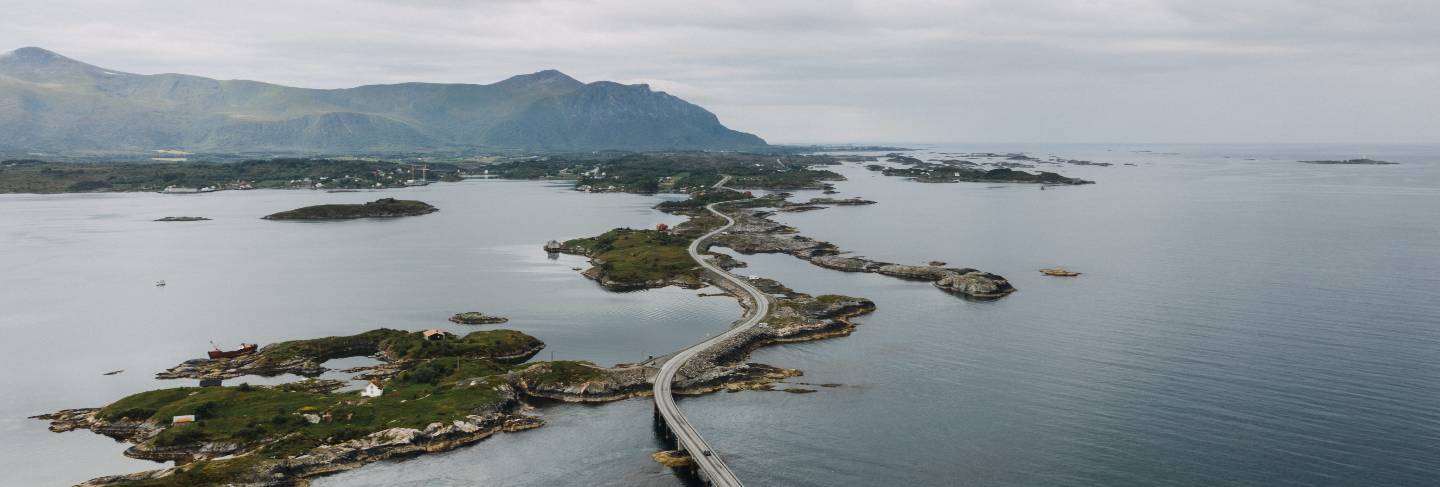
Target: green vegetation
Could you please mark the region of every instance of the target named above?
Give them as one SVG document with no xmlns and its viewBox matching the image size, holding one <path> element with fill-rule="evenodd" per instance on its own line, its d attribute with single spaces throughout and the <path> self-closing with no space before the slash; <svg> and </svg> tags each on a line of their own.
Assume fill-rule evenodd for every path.
<svg viewBox="0 0 1440 487">
<path fill-rule="evenodd" d="M 378 200 L 362 204 L 331 204 L 311 206 L 272 214 L 264 217 L 264 219 L 275 220 L 322 220 L 410 216 L 422 215 L 438 211 L 435 207 L 423 202 L 411 200 L 397 200 L 393 198 L 383 198 Z"/>
<path fill-rule="evenodd" d="M 747 199 L 753 197 L 743 192 L 725 189 L 712 189 L 692 193 L 690 197 L 684 200 L 660 202 L 655 208 L 666 212 L 677 213 L 692 210 L 702 209 L 709 204 L 723 202 Z"/>
<path fill-rule="evenodd" d="M 312 393 L 276 387 L 187 387 L 149 391 L 124 398 L 102 409 L 99 416 L 106 419 L 152 419 L 166 428 L 151 441 L 155 447 L 170 447 L 209 442 L 255 445 L 266 439 L 295 434 L 284 443 L 265 447 L 261 456 L 276 458 L 297 454 L 321 444 L 357 438 L 373 432 L 395 427 L 422 428 L 430 423 L 461 418 L 479 409 L 496 407 L 508 398 L 494 389 L 502 384 L 506 367 L 490 361 L 446 357 L 422 362 L 385 384 L 385 394 L 377 398 L 362 398 L 356 393 Z M 170 425 L 170 417 L 191 414 L 198 416 L 194 424 Z M 317 424 L 305 419 L 306 413 L 322 418 Z"/>
<path fill-rule="evenodd" d="M 466 312 L 458 313 L 452 316 L 449 321 L 459 324 L 475 325 L 488 324 L 495 324 L 508 322 L 508 318 L 486 315 L 479 312 L 470 311 Z"/>
<path fill-rule="evenodd" d="M 556 361 L 544 363 L 545 370 L 538 378 L 537 382 L 541 384 L 553 384 L 561 386 L 578 385 L 586 382 L 603 380 L 606 378 L 605 374 L 596 368 L 594 363 L 587 361 Z"/>
<path fill-rule="evenodd" d="M 520 361 L 528 358 L 545 346 L 539 339 L 514 330 L 486 330 L 473 332 L 458 338 L 447 334 L 437 338 L 426 338 L 420 333 L 411 333 L 387 338 L 378 344 L 388 358 L 396 360 L 406 360 L 451 357 L 498 359 L 518 356 Z"/>
<path fill-rule="evenodd" d="M 736 187 L 778 189 L 815 189 L 823 187 L 826 181 L 844 180 L 839 174 L 827 170 L 811 169 L 811 166 L 839 164 L 837 157 L 821 155 L 779 155 L 742 153 L 666 152 L 662 153 L 603 153 L 544 157 L 498 164 L 492 167 L 493 172 L 510 179 L 568 179 L 576 181 L 577 188 L 584 190 L 644 193 L 665 192 L 691 192 L 710 188 L 727 174 L 735 178 L 729 185 Z"/>
<path fill-rule="evenodd" d="M 687 252 L 690 239 L 665 232 L 650 230 L 621 229 L 615 229 L 595 237 L 570 240 L 564 243 L 565 248 L 583 249 L 597 264 L 606 279 L 617 282 L 638 285 L 646 282 L 681 278 L 698 281 L 702 270 Z"/>
<path fill-rule="evenodd" d="M 205 444 L 231 445 L 249 454 L 231 459 L 201 461 L 185 467 L 173 477 L 136 484 L 160 486 L 221 485 L 262 471 L 261 461 L 301 456 L 319 445 L 339 443 L 391 428 L 424 428 L 429 424 L 460 419 L 477 412 L 509 409 L 515 396 L 504 387 L 511 367 L 498 361 L 504 358 L 524 360 L 544 345 L 539 340 L 512 330 L 478 331 L 459 338 L 448 335 L 427 339 L 420 333 L 381 329 L 355 335 L 283 342 L 260 352 L 275 355 L 269 359 L 335 357 L 367 350 L 380 350 L 391 359 L 402 359 L 403 369 L 383 384 L 384 392 L 380 397 L 366 398 L 355 392 L 315 392 L 293 383 L 278 386 L 186 387 L 149 391 L 125 397 L 101 409 L 96 415 L 103 420 L 153 421 L 164 429 L 140 446 L 144 448 L 197 448 Z M 567 364 L 552 372 L 553 380 L 569 380 L 599 373 Z M 195 423 L 171 425 L 171 417 L 195 414 Z"/>
<path fill-rule="evenodd" d="M 445 357 L 486 358 L 529 357 L 545 346 L 539 339 L 514 330 L 487 330 L 472 332 L 461 337 L 445 334 L 427 339 L 423 333 L 388 329 L 377 329 L 355 335 L 288 341 L 266 347 L 258 353 L 257 363 L 277 363 L 297 359 L 309 360 L 317 363 L 332 359 L 383 353 L 389 360 L 409 360 Z"/>
<path fill-rule="evenodd" d="M 160 163 L 63 163 L 32 160 L 7 160 L 0 163 L 0 193 L 51 193 L 105 191 L 159 191 L 171 186 L 182 188 L 216 187 L 220 189 L 267 188 L 315 188 L 317 184 L 326 189 L 357 189 L 403 186 L 406 180 L 419 179 L 420 173 L 412 173 L 411 166 L 383 161 L 291 159 L 254 160 L 231 163 L 200 162 Z M 452 164 L 430 164 L 425 176 L 430 180 L 450 180 L 458 178 L 458 168 Z"/>
<path fill-rule="evenodd" d="M 330 359 L 368 355 L 373 354 L 380 350 L 380 344 L 392 338 L 419 334 L 398 330 L 381 328 L 354 335 L 329 337 L 281 342 L 267 347 L 261 353 L 263 359 L 277 362 L 298 358 L 305 358 L 323 362 Z"/>
</svg>

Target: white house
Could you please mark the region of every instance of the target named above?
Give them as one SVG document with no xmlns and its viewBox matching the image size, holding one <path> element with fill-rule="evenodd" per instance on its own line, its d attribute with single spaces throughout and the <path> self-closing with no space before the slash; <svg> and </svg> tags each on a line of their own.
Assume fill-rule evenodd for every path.
<svg viewBox="0 0 1440 487">
<path fill-rule="evenodd" d="M 379 397 L 383 394 L 383 390 L 376 380 L 371 380 L 361 393 L 362 397 Z"/>
</svg>

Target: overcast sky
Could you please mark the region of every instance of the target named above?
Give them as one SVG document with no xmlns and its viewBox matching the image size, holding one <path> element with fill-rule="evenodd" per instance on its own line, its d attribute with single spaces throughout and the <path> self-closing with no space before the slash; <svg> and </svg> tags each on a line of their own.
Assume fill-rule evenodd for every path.
<svg viewBox="0 0 1440 487">
<path fill-rule="evenodd" d="M 684 2 L 675 0 L 569 1 L 358 0 L 265 2 L 0 0 L 0 51 L 34 45 L 107 68 L 138 73 L 178 72 L 225 79 L 252 79 L 296 86 L 329 88 L 408 81 L 490 83 L 516 74 L 554 68 L 584 81 L 647 83 L 710 109 L 728 126 L 782 142 L 1440 142 L 1440 1 L 1145 0 L 835 1 Z"/>
</svg>

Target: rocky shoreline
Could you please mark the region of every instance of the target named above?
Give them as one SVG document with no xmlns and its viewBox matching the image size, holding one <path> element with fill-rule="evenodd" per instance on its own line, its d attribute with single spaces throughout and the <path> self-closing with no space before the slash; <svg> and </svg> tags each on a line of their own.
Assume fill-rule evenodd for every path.
<svg viewBox="0 0 1440 487">
<path fill-rule="evenodd" d="M 257 449 L 241 450 L 240 445 L 209 443 L 182 448 L 160 449 L 142 448 L 146 441 L 158 435 L 162 428 L 152 421 L 145 422 L 126 420 L 111 422 L 98 417 L 99 408 L 66 410 L 31 418 L 51 421 L 50 431 L 58 432 L 85 429 L 125 442 L 137 444 L 124 452 L 127 457 L 157 461 L 176 461 L 178 466 L 123 475 L 99 477 L 77 485 L 84 487 L 118 486 L 150 481 L 170 481 L 177 485 L 190 485 L 190 476 L 200 481 L 210 480 L 195 470 L 217 469 L 227 471 L 223 485 L 265 487 L 307 486 L 311 478 L 343 472 L 382 460 L 447 451 L 479 442 L 501 432 L 513 432 L 536 428 L 544 424 L 543 420 L 519 412 L 520 402 L 512 401 L 502 408 L 490 411 L 482 411 L 447 422 L 433 422 L 422 428 L 389 428 L 354 439 L 318 447 L 301 456 L 282 459 L 262 458 Z M 194 463 L 198 459 L 208 459 L 209 463 L 200 466 Z"/>
<path fill-rule="evenodd" d="M 931 282 L 936 288 L 965 297 L 984 300 L 1001 298 L 1017 290 L 1004 277 L 972 268 L 958 268 L 939 265 L 906 265 L 873 260 L 861 257 L 849 256 L 834 244 L 799 235 L 797 230 L 768 218 L 774 213 L 765 208 L 784 208 L 787 204 L 783 194 L 732 205 L 730 216 L 736 220 L 736 225 L 729 231 L 714 238 L 714 245 L 729 248 L 742 254 L 779 253 L 791 255 L 821 267 L 848 272 L 863 272 L 880 274 L 898 278 Z"/>
</svg>

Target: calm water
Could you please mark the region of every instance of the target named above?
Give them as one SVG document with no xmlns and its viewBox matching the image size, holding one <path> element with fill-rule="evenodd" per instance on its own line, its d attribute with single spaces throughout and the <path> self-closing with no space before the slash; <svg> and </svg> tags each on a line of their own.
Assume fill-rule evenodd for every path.
<svg viewBox="0 0 1440 487">
<path fill-rule="evenodd" d="M 9 371 L 0 380 L 0 485 L 67 485 L 101 475 L 155 468 L 157 464 L 121 457 L 124 445 L 90 433 L 53 434 L 28 416 L 62 408 L 100 406 L 128 394 L 159 387 L 193 385 L 193 381 L 155 381 L 151 374 L 203 353 L 211 340 L 229 347 L 242 341 L 265 343 L 288 339 L 355 333 L 379 327 L 411 329 L 438 327 L 460 332 L 476 329 L 446 322 L 451 313 L 473 310 L 512 318 L 506 326 L 542 338 L 549 346 L 536 359 L 584 359 L 606 364 L 629 362 L 684 346 L 740 313 L 734 300 L 696 297 L 696 291 L 673 289 L 621 294 L 605 292 L 570 268 L 584 266 L 584 259 L 565 256 L 550 261 L 539 246 L 549 239 L 592 235 L 616 226 L 643 227 L 680 220 L 651 210 L 657 199 L 631 195 L 584 195 L 562 186 L 531 182 L 472 181 L 376 193 L 331 193 L 300 191 L 223 192 L 203 195 L 118 194 L 114 195 L 0 195 L 0 368 Z M 421 199 L 442 209 L 434 214 L 406 219 L 313 223 L 263 221 L 257 217 L 281 210 L 326 202 L 363 202 L 386 196 Z M 662 479 L 671 476 L 648 459 L 649 451 L 636 442 L 630 463 Z M 181 215 L 207 216 L 213 222 L 153 223 L 154 218 Z M 113 377 L 100 374 L 119 368 L 126 371 Z M 160 278 L 169 282 L 163 289 L 152 286 Z"/>
<path fill-rule="evenodd" d="M 1007 275 L 1021 291 L 998 302 L 970 302 L 944 294 L 926 284 L 819 269 L 787 256 L 743 256 L 752 273 L 776 278 L 798 290 L 865 295 L 880 305 L 852 337 L 762 349 L 752 360 L 807 371 L 797 382 L 844 384 L 811 394 L 752 392 L 685 398 L 681 407 L 751 485 L 1429 485 L 1440 471 L 1440 147 L 1036 147 L 976 145 L 932 151 L 1026 151 L 1118 163 L 1108 168 L 1064 166 L 1060 172 L 1099 181 L 1097 185 L 1039 191 L 1032 186 L 910 183 L 846 165 L 840 190 L 881 204 L 783 215 L 785 223 L 871 258 L 917 263 L 937 259 Z M 739 312 L 734 302 L 675 289 L 611 295 L 573 274 L 578 259 L 547 260 L 534 246 L 550 238 L 592 234 L 614 226 L 675 221 L 650 209 L 653 197 L 578 194 L 540 183 L 470 182 L 389 193 L 433 202 L 442 212 L 412 219 L 316 224 L 264 222 L 259 214 L 324 201 L 363 201 L 380 195 L 256 191 L 186 197 L 142 195 L 0 197 L 0 364 L 23 373 L 5 376 L 0 454 L 6 485 L 55 485 L 154 465 L 120 458 L 121 445 L 85 432 L 56 435 L 22 416 L 64 407 L 95 405 L 156 384 L 148 375 L 216 342 L 261 341 L 358 331 L 379 326 L 417 328 L 441 325 L 451 312 L 473 309 L 512 317 L 510 325 L 546 340 L 557 357 L 626 362 L 716 331 Z M 548 427 L 496 438 L 456 452 L 380 464 L 320 481 L 318 485 L 675 485 L 681 483 L 647 458 L 658 445 L 649 426 L 650 403 L 642 399 L 601 406 L 543 406 Z M 1294 160 L 1362 156 L 1404 162 L 1398 166 L 1312 166 Z M 1086 273 L 1075 279 L 1046 278 L 1034 270 L 1056 264 Z M 217 219 L 196 224 L 148 223 L 159 216 L 194 214 Z"/>
</svg>

